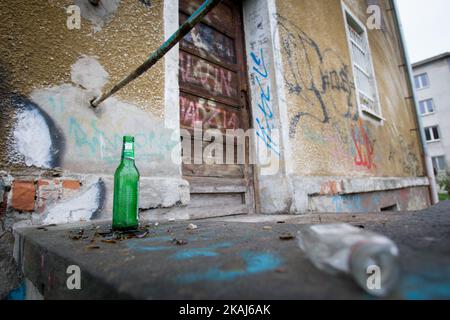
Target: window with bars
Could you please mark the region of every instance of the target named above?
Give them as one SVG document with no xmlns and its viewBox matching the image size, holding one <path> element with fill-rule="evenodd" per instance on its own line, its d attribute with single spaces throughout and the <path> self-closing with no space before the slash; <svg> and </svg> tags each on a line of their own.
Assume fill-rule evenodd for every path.
<svg viewBox="0 0 450 320">
<path fill-rule="evenodd" d="M 357 21 L 349 11 L 344 6 L 348 39 L 353 67 L 353 71 L 355 79 L 355 84 L 358 104 L 361 110 L 377 118 L 382 119 L 382 117 L 376 84 L 373 65 L 368 42 L 367 32 L 363 24 Z"/>
</svg>

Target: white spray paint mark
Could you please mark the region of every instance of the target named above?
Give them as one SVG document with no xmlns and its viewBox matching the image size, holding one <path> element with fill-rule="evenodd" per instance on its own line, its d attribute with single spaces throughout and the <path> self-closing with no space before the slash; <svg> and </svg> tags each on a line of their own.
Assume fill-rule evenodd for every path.
<svg viewBox="0 0 450 320">
<path fill-rule="evenodd" d="M 72 82 L 81 86 L 86 89 L 91 90 L 97 93 L 100 92 L 103 87 L 108 81 L 109 76 L 107 72 L 99 62 L 93 57 L 86 56 L 82 56 L 76 63 L 72 65 L 71 72 L 71 78 Z"/>
<path fill-rule="evenodd" d="M 26 166 L 33 166 L 45 168 L 50 168 L 52 159 L 51 152 L 51 148 L 52 142 L 48 126 L 44 118 L 38 109 L 26 109 L 18 115 L 14 133 L 15 142 L 17 151 L 24 156 Z"/>
<path fill-rule="evenodd" d="M 58 125 L 65 140 L 65 149 L 61 159 L 64 169 L 76 172 L 113 174 L 120 159 L 123 136 L 130 135 L 135 136 L 138 147 L 136 152 L 137 166 L 141 169 L 141 174 L 149 176 L 157 172 L 162 175 L 170 175 L 175 172 L 179 173 L 179 167 L 170 160 L 174 146 L 179 147 L 179 135 L 173 135 L 173 130 L 164 128 L 164 124 L 149 111 L 145 111 L 136 105 L 111 97 L 102 103 L 101 107 L 96 110 L 88 107 L 91 100 L 97 96 L 95 92 L 102 89 L 102 85 L 106 83 L 108 75 L 94 57 L 82 56 L 72 67 L 72 81 L 79 85 L 65 84 L 51 87 L 34 89 L 29 98 L 40 107 Z"/>
<path fill-rule="evenodd" d="M 102 201 L 103 186 L 101 180 L 92 185 L 84 192 L 80 195 L 74 198 L 64 202 L 58 203 L 52 206 L 44 213 L 45 217 L 43 221 L 43 225 L 54 224 L 61 224 L 91 220 L 94 213 L 100 209 Z"/>
</svg>

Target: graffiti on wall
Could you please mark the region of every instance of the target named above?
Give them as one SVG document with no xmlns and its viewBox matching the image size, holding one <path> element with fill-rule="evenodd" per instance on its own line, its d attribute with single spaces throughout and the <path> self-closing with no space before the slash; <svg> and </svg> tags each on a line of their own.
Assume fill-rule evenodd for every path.
<svg viewBox="0 0 450 320">
<path fill-rule="evenodd" d="M 30 99 L 22 99 L 14 102 L 17 112 L 14 134 L 16 150 L 22 156 L 24 164 L 45 168 L 53 168 L 61 166 L 68 170 L 94 172 L 105 170 L 112 172 L 120 159 L 123 135 L 133 135 L 135 138 L 138 166 L 148 173 L 158 165 L 161 173 L 170 169 L 172 164 L 171 157 L 172 151 L 179 141 L 172 139 L 172 131 L 165 128 L 147 112 L 135 105 L 123 102 L 113 97 L 107 100 L 102 108 L 96 111 L 89 108 L 89 100 L 99 93 L 108 80 L 108 74 L 95 58 L 83 56 L 72 66 L 71 78 L 72 82 L 46 88 L 35 89 L 31 94 Z"/>
<path fill-rule="evenodd" d="M 13 147 L 10 153 L 17 153 L 19 154 L 18 159 L 12 154 L 10 158 L 15 162 L 18 160 L 26 165 L 44 168 L 51 168 L 60 167 L 65 147 L 65 142 L 61 130 L 47 113 L 35 103 L 24 97 L 20 96 L 15 96 L 11 98 L 11 105 L 15 107 L 17 113 L 13 135 L 14 139 Z"/>
<path fill-rule="evenodd" d="M 251 75 L 252 83 L 256 88 L 255 92 L 258 99 L 257 106 L 258 106 L 255 118 L 256 135 L 268 149 L 278 156 L 280 155 L 280 149 L 278 144 L 273 137 L 273 131 L 275 128 L 275 123 L 271 93 L 269 69 L 265 58 L 263 48 L 258 52 L 250 52 L 250 58 L 252 66 Z"/>
<path fill-rule="evenodd" d="M 300 99 L 298 106 L 300 110 L 291 115 L 289 133 L 291 138 L 295 138 L 300 127 L 304 137 L 313 142 L 330 146 L 327 150 L 335 160 L 362 169 L 371 171 L 376 169 L 375 158 L 375 141 L 371 138 L 371 134 L 367 124 L 360 119 L 355 96 L 355 86 L 351 72 L 351 68 L 337 52 L 331 48 L 323 48 L 311 37 L 292 22 L 277 14 L 276 18 L 278 23 L 281 43 L 281 49 L 286 59 L 284 78 L 287 93 Z M 326 130 L 318 130 L 316 124 L 326 126 Z"/>
<path fill-rule="evenodd" d="M 194 51 L 201 50 L 205 52 L 210 57 L 212 57 L 219 62 L 231 64 L 236 64 L 236 54 L 233 39 L 220 32 L 219 32 L 203 23 L 199 23 L 183 38 L 182 43 L 183 47 Z M 182 21 L 186 20 L 187 16 L 181 13 Z"/>
<path fill-rule="evenodd" d="M 299 110 L 292 114 L 290 120 L 290 137 L 295 138 L 300 129 L 304 138 L 316 144 L 327 145 L 330 156 L 348 168 L 353 167 L 359 170 L 363 170 L 372 172 L 378 169 L 376 163 L 384 159 L 390 162 L 404 174 L 413 176 L 420 175 L 421 162 L 416 141 L 407 139 L 400 133 L 394 130 L 395 139 L 391 139 L 385 147 L 377 151 L 377 145 L 374 133 L 376 129 L 367 121 L 360 120 L 355 94 L 355 88 L 351 68 L 337 52 L 331 48 L 322 48 L 318 42 L 296 25 L 297 24 L 276 13 L 275 17 L 278 22 L 281 48 L 285 61 L 284 79 L 288 94 L 297 100 Z M 384 128 L 392 129 L 389 124 L 385 124 Z"/>
<path fill-rule="evenodd" d="M 421 162 L 418 155 L 418 149 L 415 143 L 408 143 L 402 134 L 400 134 L 397 139 L 398 143 L 398 149 L 400 152 L 396 154 L 399 156 L 399 160 L 402 164 L 403 173 L 408 174 L 412 174 L 413 176 L 420 175 Z"/>
<path fill-rule="evenodd" d="M 426 187 L 418 188 L 408 188 L 377 192 L 371 192 L 355 194 L 341 194 L 344 190 L 339 187 L 339 182 L 336 182 L 338 188 L 333 190 L 327 189 L 325 185 L 323 189 L 326 193 L 316 196 L 310 197 L 310 211 L 346 213 L 371 213 L 378 212 L 389 209 L 389 211 L 409 211 L 425 209 L 429 205 L 428 197 L 428 192 Z"/>
<path fill-rule="evenodd" d="M 73 116 L 68 118 L 67 124 L 69 132 L 68 138 L 70 144 L 74 145 L 79 154 L 86 159 L 99 159 L 107 164 L 114 165 L 120 161 L 120 152 L 122 145 L 123 135 L 118 132 L 106 131 L 99 126 L 95 118 L 87 124 L 81 123 Z M 168 142 L 164 141 L 165 136 L 162 132 L 145 131 L 136 131 L 133 135 L 135 138 L 136 153 L 139 158 L 146 161 L 164 160 L 167 154 L 171 152 L 173 147 L 175 146 L 175 142 Z"/>
<path fill-rule="evenodd" d="M 351 132 L 355 153 L 354 162 L 355 166 L 364 167 L 370 170 L 376 168 L 376 164 L 374 162 L 374 142 L 369 136 L 369 130 L 360 118 L 357 126 L 352 124 Z"/>
<path fill-rule="evenodd" d="M 205 60 L 180 51 L 180 80 L 182 83 L 191 85 L 208 91 L 214 94 L 232 98 L 238 96 L 238 87 L 237 89 L 238 82 L 235 73 L 222 67 L 213 64 Z"/>
<path fill-rule="evenodd" d="M 204 129 L 228 129 L 235 130 L 239 128 L 239 115 L 237 111 L 234 111 L 217 102 L 193 96 L 188 94 L 180 93 L 180 122 L 182 126 L 193 129 L 196 123 L 201 122 Z"/>
<path fill-rule="evenodd" d="M 281 41 L 281 48 L 286 58 L 288 67 L 285 71 L 285 83 L 288 93 L 300 96 L 304 107 L 291 118 L 290 129 L 290 136 L 295 137 L 297 127 L 302 119 L 307 117 L 325 124 L 331 123 L 334 112 L 338 112 L 340 100 L 346 102 L 346 110 L 340 114 L 347 119 L 357 119 L 358 115 L 354 95 L 355 86 L 350 73 L 350 68 L 336 52 L 330 48 L 323 49 L 308 35 L 293 23 L 280 15 L 276 15 L 278 23 Z"/>
</svg>

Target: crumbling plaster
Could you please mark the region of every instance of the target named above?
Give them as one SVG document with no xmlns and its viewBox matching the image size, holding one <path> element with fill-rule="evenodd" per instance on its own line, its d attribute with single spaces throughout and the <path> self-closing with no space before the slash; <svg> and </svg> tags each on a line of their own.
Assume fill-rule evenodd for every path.
<svg viewBox="0 0 450 320">
<path fill-rule="evenodd" d="M 66 9 L 74 2 L 63 0 L 42 2 L 37 0 L 25 1 L 8 1 L 0 3 L 0 20 L 5 22 L 0 25 L 0 65 L 3 79 L 1 85 L 2 96 L 18 96 L 28 97 L 33 90 L 69 83 L 71 79 L 71 67 L 82 55 L 95 56 L 109 74 L 109 83 L 102 89 L 106 90 L 139 65 L 164 40 L 163 25 L 163 1 L 153 1 L 151 7 L 145 6 L 138 1 L 131 0 L 121 1 L 116 11 L 98 32 L 93 32 L 91 21 L 82 18 L 80 30 L 69 30 L 66 25 L 68 16 Z M 116 98 L 130 102 L 159 119 L 164 118 L 164 61 L 160 61 L 150 71 L 117 94 Z M 7 137 L 11 137 L 11 129 L 17 116 L 15 108 L 9 103 L 2 103 L 2 126 L 7 128 Z M 2 139 L 1 163 L 7 165 L 11 157 L 7 145 L 11 145 L 11 139 Z"/>
<path fill-rule="evenodd" d="M 189 202 L 189 186 L 181 177 L 180 164 L 175 161 L 179 158 L 178 81 L 178 51 L 174 49 L 148 72 L 105 102 L 96 111 L 89 107 L 89 101 L 111 87 L 142 63 L 178 26 L 178 2 L 157 0 L 148 5 L 136 0 L 111 1 L 93 9 L 87 0 L 67 1 L 3 1 L 0 5 L 0 19 L 6 22 L 0 26 L 1 108 L 1 125 L 6 131 L 1 141 L 0 166 L 19 177 L 34 180 L 46 172 L 57 169 L 59 175 L 76 177 L 82 183 L 101 178 L 102 190 L 101 201 L 88 208 L 82 204 L 84 197 L 94 193 L 89 186 L 86 192 L 61 203 L 55 203 L 49 210 L 60 211 L 67 207 L 84 214 L 78 216 L 45 218 L 52 216 L 50 211 L 35 219 L 49 221 L 66 221 L 110 216 L 112 211 L 112 176 L 119 162 L 123 134 L 130 134 L 136 137 L 137 164 L 141 174 L 141 195 L 140 208 L 144 210 L 184 205 Z M 76 4 L 81 8 L 81 29 L 68 30 L 66 23 L 68 16 L 67 7 Z M 92 214 L 100 210 L 101 214 Z"/>
</svg>

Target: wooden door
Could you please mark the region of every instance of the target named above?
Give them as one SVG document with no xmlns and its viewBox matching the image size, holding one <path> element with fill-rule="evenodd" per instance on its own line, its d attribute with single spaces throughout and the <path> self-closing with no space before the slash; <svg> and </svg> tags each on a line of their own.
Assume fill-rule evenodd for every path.
<svg viewBox="0 0 450 320">
<path fill-rule="evenodd" d="M 253 169 L 248 163 L 248 141 L 243 146 L 236 141 L 230 143 L 225 136 L 226 130 L 240 129 L 247 130 L 250 126 L 248 105 L 246 69 L 242 18 L 240 1 L 222 1 L 180 42 L 179 82 L 180 88 L 180 126 L 191 134 L 183 137 L 183 153 L 186 157 L 186 148 L 190 143 L 190 160 L 183 163 L 183 177 L 191 183 L 191 207 L 199 210 L 190 210 L 194 218 L 250 213 L 254 211 L 253 180 Z M 193 153 L 195 141 L 205 147 L 214 140 L 204 137 L 194 138 L 194 129 L 196 122 L 203 130 L 216 129 L 223 133 L 223 163 L 209 162 L 203 148 L 201 154 Z M 201 4 L 203 0 L 180 0 L 180 23 L 184 22 Z M 226 162 L 226 151 L 232 147 L 236 156 L 240 147 L 245 149 L 246 159 L 244 164 L 242 161 Z"/>
</svg>

